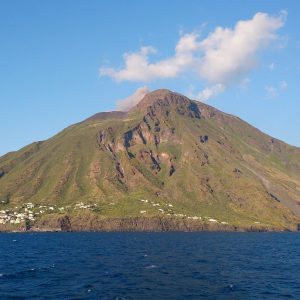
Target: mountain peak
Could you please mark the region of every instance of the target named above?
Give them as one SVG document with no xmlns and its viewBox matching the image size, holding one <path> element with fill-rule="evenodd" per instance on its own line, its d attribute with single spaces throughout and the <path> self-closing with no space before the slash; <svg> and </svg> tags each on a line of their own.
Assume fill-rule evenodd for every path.
<svg viewBox="0 0 300 300">
<path fill-rule="evenodd" d="M 159 101 L 166 101 L 171 100 L 177 98 L 177 99 L 181 98 L 182 99 L 184 98 L 189 100 L 188 98 L 178 93 L 171 91 L 167 89 L 158 89 L 151 92 L 147 93 L 137 105 L 136 107 L 139 109 L 151 106 L 154 102 Z"/>
<path fill-rule="evenodd" d="M 200 111 L 198 106 L 195 101 L 190 100 L 190 99 L 183 95 L 166 89 L 159 89 L 146 94 L 143 98 L 132 110 L 136 110 L 145 112 L 149 113 L 150 112 L 159 111 L 168 114 L 171 110 L 175 110 L 178 113 L 182 115 L 188 115 L 191 117 L 200 118 Z"/>
</svg>

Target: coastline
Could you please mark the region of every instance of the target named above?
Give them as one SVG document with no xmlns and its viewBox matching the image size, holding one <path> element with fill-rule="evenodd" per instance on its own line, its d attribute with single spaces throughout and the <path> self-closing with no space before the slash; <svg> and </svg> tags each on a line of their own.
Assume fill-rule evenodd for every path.
<svg viewBox="0 0 300 300">
<path fill-rule="evenodd" d="M 260 224 L 250 225 L 235 225 L 216 223 L 205 222 L 196 220 L 191 220 L 183 218 L 168 218 L 156 216 L 152 217 L 120 217 L 116 218 L 108 217 L 87 218 L 78 216 L 76 218 L 67 215 L 63 216 L 59 215 L 55 216 L 49 215 L 50 217 L 39 220 L 34 224 L 26 229 L 21 227 L 6 225 L 8 226 L 0 226 L 0 233 L 3 232 L 285 232 L 283 231 L 297 232 L 297 226 L 285 227 L 277 227 Z"/>
</svg>

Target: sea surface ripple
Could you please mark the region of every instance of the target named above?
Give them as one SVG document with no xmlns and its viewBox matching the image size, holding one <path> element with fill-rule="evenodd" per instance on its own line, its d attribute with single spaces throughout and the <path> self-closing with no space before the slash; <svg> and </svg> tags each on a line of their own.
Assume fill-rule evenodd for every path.
<svg viewBox="0 0 300 300">
<path fill-rule="evenodd" d="M 0 299 L 153 299 L 300 299 L 300 234 L 296 233 L 205 233 L 200 233 L 24 233 L 0 234 Z"/>
</svg>

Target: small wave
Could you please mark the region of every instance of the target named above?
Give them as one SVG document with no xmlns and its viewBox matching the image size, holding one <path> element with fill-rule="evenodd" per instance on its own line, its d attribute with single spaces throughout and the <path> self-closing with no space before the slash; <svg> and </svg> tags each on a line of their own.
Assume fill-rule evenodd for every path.
<svg viewBox="0 0 300 300">
<path fill-rule="evenodd" d="M 158 268 L 158 266 L 156 265 L 148 265 L 150 266 L 146 266 L 145 269 L 151 269 Z"/>
<path fill-rule="evenodd" d="M 6 274 L 2 274 L 2 278 L 3 277 L 11 279 L 16 279 L 26 276 L 36 276 L 36 270 L 35 268 L 31 268 L 29 269 L 22 270 L 12 273 Z"/>
</svg>

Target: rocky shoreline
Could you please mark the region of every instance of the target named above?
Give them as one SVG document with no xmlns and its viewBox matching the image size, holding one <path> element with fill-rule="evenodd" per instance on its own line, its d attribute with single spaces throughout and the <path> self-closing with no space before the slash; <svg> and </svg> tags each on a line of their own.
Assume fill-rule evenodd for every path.
<svg viewBox="0 0 300 300">
<path fill-rule="evenodd" d="M 204 231 L 213 232 L 272 232 L 293 231 L 297 231 L 297 227 L 290 226 L 290 228 L 266 226 L 267 225 L 258 224 L 246 226 L 226 225 L 218 223 L 209 223 L 196 220 L 191 220 L 183 218 L 168 218 L 156 216 L 154 217 L 125 217 L 115 218 L 98 216 L 91 218 L 86 218 L 86 216 L 81 216 L 55 215 L 48 215 L 50 216 L 37 221 L 38 222 L 27 228 L 23 228 L 14 226 L 4 226 L 0 227 L 0 232 L 85 232 L 154 232 L 200 232 Z"/>
</svg>

